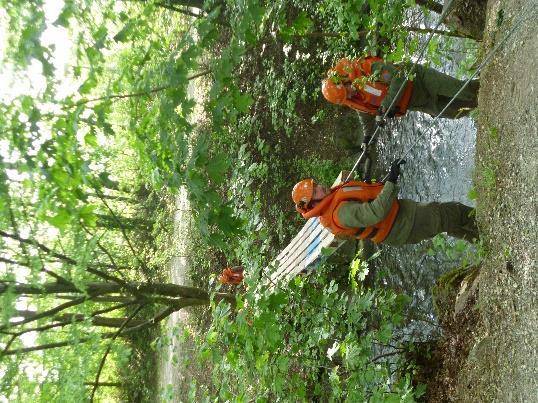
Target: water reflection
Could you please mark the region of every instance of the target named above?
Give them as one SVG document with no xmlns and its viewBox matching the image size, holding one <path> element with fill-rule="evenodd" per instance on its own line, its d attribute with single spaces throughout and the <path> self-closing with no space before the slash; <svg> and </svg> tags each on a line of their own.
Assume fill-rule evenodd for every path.
<svg viewBox="0 0 538 403">
<path fill-rule="evenodd" d="M 411 151 L 405 156 L 407 163 L 400 178 L 400 197 L 421 201 L 457 201 L 470 205 L 475 205 L 468 197 L 468 193 L 472 186 L 472 177 L 474 162 L 476 129 L 471 118 L 462 118 L 457 120 L 441 119 L 436 121 L 431 129 L 432 117 L 419 113 L 409 113 L 404 119 L 400 119 L 392 129 L 392 137 L 387 129 L 379 139 L 378 145 L 380 162 L 383 167 L 388 167 L 391 161 L 400 156 L 412 147 Z M 459 262 L 450 261 L 442 252 L 430 256 L 426 253 L 432 246 L 432 241 L 425 241 L 419 244 L 395 248 L 384 246 L 379 265 L 385 274 L 384 280 L 388 285 L 402 290 L 413 298 L 411 314 L 419 320 L 413 320 L 407 330 L 412 332 L 414 337 L 419 340 L 427 337 L 438 331 L 433 311 L 431 289 L 437 278 L 457 266 Z"/>
</svg>

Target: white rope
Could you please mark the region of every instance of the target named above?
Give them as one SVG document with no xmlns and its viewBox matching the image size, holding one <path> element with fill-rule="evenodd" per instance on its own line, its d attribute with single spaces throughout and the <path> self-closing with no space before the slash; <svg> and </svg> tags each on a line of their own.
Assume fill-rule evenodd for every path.
<svg viewBox="0 0 538 403">
<path fill-rule="evenodd" d="M 531 8 L 528 13 L 523 13 L 523 16 L 502 39 L 489 53 L 469 79 L 465 82 L 459 90 L 450 100 L 440 113 L 436 116 L 434 118 L 427 129 L 424 133 L 433 128 L 433 125 L 454 101 L 457 97 L 466 87 L 470 82 L 481 70 L 484 66 L 490 62 L 496 52 L 523 23 L 533 15 L 536 5 L 531 5 Z M 357 160 L 350 173 L 346 178 L 346 182 L 348 181 L 367 151 L 369 146 L 373 141 L 380 128 L 378 125 L 363 151 Z M 407 83 L 405 81 L 400 88 L 397 94 L 394 98 L 391 104 L 383 116 L 383 119 L 385 119 L 399 95 Z M 398 162 L 401 162 L 405 156 L 414 148 L 420 139 L 418 137 L 413 144 L 406 150 L 398 160 Z M 432 33 L 427 41 L 420 54 L 418 60 L 423 56 L 425 49 L 432 37 Z M 437 28 L 444 18 L 444 15 L 442 15 L 436 27 Z M 389 174 L 387 174 L 382 181 L 386 180 Z M 447 11 L 450 7 L 450 5 L 444 9 Z M 412 73 L 416 66 L 416 63 L 411 71 Z"/>
<path fill-rule="evenodd" d="M 531 8 L 530 12 L 519 20 L 514 26 L 492 50 L 488 54 L 472 75 L 466 81 L 462 86 L 459 91 L 455 94 L 447 104 L 432 121 L 429 127 L 425 130 L 423 134 L 427 133 L 431 129 L 433 128 L 433 125 L 449 107 L 458 96 L 481 70 L 485 66 L 490 62 L 495 54 L 500 48 L 516 30 L 518 28 L 522 25 L 525 20 L 531 17 L 534 10 Z M 420 136 L 416 136 L 418 137 L 406 151 L 402 155 L 398 160 L 398 163 L 402 161 L 405 156 L 414 148 L 420 139 Z M 382 181 L 386 180 L 389 174 L 387 174 Z"/>
<path fill-rule="evenodd" d="M 467 80 L 456 94 L 452 98 L 439 114 L 435 117 L 426 131 L 432 128 L 434 124 L 465 88 L 469 83 L 492 58 L 495 53 L 522 24 L 533 15 L 536 5 L 533 5 L 528 14 L 522 14 L 526 17 L 522 17 L 497 45 L 492 49 L 471 77 Z M 349 181 L 351 176 L 364 156 L 369 146 L 372 142 L 379 131 L 380 127 L 378 126 L 372 135 L 367 145 L 357 160 L 348 176 L 346 177 L 345 182 Z M 397 94 L 394 98 L 389 107 L 383 116 L 383 120 L 386 118 L 388 113 L 391 109 L 399 95 L 407 83 L 404 81 Z M 433 32 L 432 32 L 426 42 L 417 59 L 417 61 L 422 58 L 427 47 L 433 36 Z M 418 142 L 418 138 L 404 153 L 399 159 L 398 162 L 402 161 L 404 156 L 408 154 L 416 145 Z M 440 18 L 434 30 L 436 30 L 442 22 L 445 17 L 445 13 L 443 13 Z M 280 281 L 276 284 L 272 283 L 275 288 L 279 288 L 283 285 Z M 445 8 L 445 12 L 449 10 L 451 5 L 454 0 L 451 0 L 450 4 Z M 342 242 L 338 247 L 334 249 L 333 253 L 337 251 L 343 244 Z M 384 182 L 388 178 L 388 173 L 383 179 Z M 414 70 L 416 63 L 411 70 L 410 75 Z"/>
<path fill-rule="evenodd" d="M 417 62 L 421 60 L 435 32 L 442 23 L 444 19 L 454 0 L 451 0 L 449 4 L 445 7 L 445 11 L 441 15 L 438 22 L 430 33 L 419 54 L 417 58 Z M 370 139 L 364 148 L 361 154 L 356 161 L 347 177 L 346 176 L 345 182 L 349 181 L 353 173 L 365 155 L 368 149 L 368 147 L 373 141 L 380 129 L 380 126 L 377 126 L 375 130 Z M 382 117 L 384 121 L 389 113 L 406 86 L 408 82 L 404 80 L 398 91 L 387 109 Z M 413 74 L 416 67 L 417 63 L 414 63 L 410 71 L 409 75 Z"/>
</svg>

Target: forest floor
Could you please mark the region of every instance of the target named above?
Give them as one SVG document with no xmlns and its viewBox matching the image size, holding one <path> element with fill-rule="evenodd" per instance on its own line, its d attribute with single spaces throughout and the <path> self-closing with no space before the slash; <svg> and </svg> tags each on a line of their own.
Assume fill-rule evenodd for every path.
<svg viewBox="0 0 538 403">
<path fill-rule="evenodd" d="M 538 70 L 535 63 L 538 58 L 538 32 L 535 24 L 538 11 L 536 0 L 489 0 L 484 39 L 484 55 L 491 50 L 524 15 L 527 19 L 496 54 L 495 59 L 482 70 L 480 79 L 479 112 L 476 153 L 475 187 L 478 193 L 477 206 L 477 217 L 486 253 L 481 269 L 477 307 L 479 314 L 478 324 L 474 330 L 469 353 L 459 375 L 455 397 L 455 401 L 484 402 L 496 401 L 509 402 L 538 401 L 538 275 L 536 271 L 538 258 L 537 186 L 538 182 Z"/>
</svg>

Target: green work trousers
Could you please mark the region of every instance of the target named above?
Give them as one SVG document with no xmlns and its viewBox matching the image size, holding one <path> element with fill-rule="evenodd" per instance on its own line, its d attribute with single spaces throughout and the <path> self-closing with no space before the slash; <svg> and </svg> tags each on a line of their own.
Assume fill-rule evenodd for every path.
<svg viewBox="0 0 538 403">
<path fill-rule="evenodd" d="M 431 203 L 417 203 L 415 217 L 412 228 L 405 243 L 412 244 L 431 238 L 438 234 L 445 232 L 449 235 L 470 241 L 480 238 L 474 215 L 474 209 L 470 207 L 457 202 L 449 202 L 443 203 L 433 202 Z"/>
<path fill-rule="evenodd" d="M 465 82 L 457 79 L 433 69 L 419 65 L 416 65 L 416 76 L 414 80 L 414 90 L 408 108 L 411 110 L 423 112 L 434 116 L 438 115 L 458 92 Z M 457 96 L 441 116 L 447 118 L 456 118 L 468 115 L 471 109 L 476 108 L 479 85 L 479 80 L 472 80 Z"/>
</svg>

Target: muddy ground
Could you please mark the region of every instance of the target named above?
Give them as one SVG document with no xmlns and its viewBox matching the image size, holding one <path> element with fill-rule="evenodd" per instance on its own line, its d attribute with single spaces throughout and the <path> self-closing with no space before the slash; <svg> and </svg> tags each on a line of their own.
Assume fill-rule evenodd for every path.
<svg viewBox="0 0 538 403">
<path fill-rule="evenodd" d="M 523 16 L 527 18 L 481 73 L 476 160 L 475 185 L 478 192 L 477 217 L 487 255 L 482 265 L 477 305 L 479 318 L 464 366 L 458 377 L 454 400 L 466 402 L 538 402 L 538 244 L 538 69 L 536 64 L 538 60 L 538 2 L 534 0 L 490 0 L 488 4 L 484 40 L 485 53 L 492 49 Z"/>
</svg>

